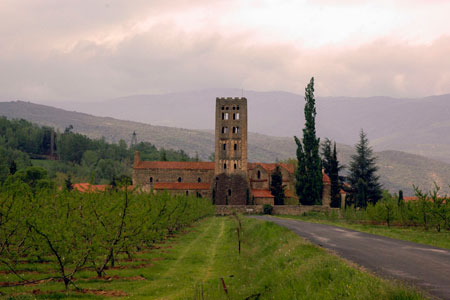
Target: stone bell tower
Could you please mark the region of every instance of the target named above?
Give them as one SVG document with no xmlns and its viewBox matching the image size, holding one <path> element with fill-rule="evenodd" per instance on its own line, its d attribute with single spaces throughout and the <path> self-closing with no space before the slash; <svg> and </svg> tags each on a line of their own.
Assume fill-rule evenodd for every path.
<svg viewBox="0 0 450 300">
<path fill-rule="evenodd" d="M 248 150 L 247 137 L 247 98 L 216 98 L 215 151 L 215 180 L 213 190 L 216 204 L 226 205 L 227 204 L 247 204 L 249 196 L 248 173 L 247 165 L 248 161 L 247 154 Z"/>
</svg>

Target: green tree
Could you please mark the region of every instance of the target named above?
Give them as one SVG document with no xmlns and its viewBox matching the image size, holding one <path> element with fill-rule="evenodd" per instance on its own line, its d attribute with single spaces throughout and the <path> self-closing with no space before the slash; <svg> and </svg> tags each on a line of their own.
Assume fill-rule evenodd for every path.
<svg viewBox="0 0 450 300">
<path fill-rule="evenodd" d="M 314 78 L 311 78 L 310 82 L 305 89 L 305 101 L 306 101 L 304 109 L 305 121 L 305 126 L 303 130 L 303 137 L 302 141 L 296 137 L 294 137 L 297 147 L 297 153 L 298 167 L 295 174 L 296 180 L 296 190 L 300 203 L 304 205 L 320 205 L 322 202 L 322 189 L 323 185 L 322 178 L 322 164 L 319 154 L 320 138 L 316 138 L 315 121 L 316 113 L 314 93 Z"/>
<path fill-rule="evenodd" d="M 285 194 L 284 192 L 285 186 L 283 186 L 281 168 L 277 165 L 274 171 L 271 175 L 271 184 L 270 188 L 271 192 L 274 197 L 274 204 L 277 205 L 284 205 Z"/>
<path fill-rule="evenodd" d="M 330 191 L 331 201 L 330 205 L 331 207 L 335 207 L 337 208 L 341 206 L 341 197 L 340 195 L 341 185 L 339 173 L 343 168 L 339 163 L 337 156 L 336 143 L 334 143 L 334 145 L 331 157 L 330 164 L 330 175 L 329 173 L 330 181 L 330 187 L 331 193 Z"/>
<path fill-rule="evenodd" d="M 373 151 L 369 144 L 367 137 L 363 130 L 361 130 L 359 143 L 355 146 L 356 150 L 356 154 L 352 156 L 352 160 L 350 164 L 350 172 L 348 179 L 352 189 L 352 196 L 355 206 L 360 207 L 366 207 L 368 203 L 376 204 L 376 202 L 382 198 L 381 184 L 378 182 L 379 178 L 376 174 L 378 168 L 376 165 L 376 157 L 373 156 Z"/>
</svg>

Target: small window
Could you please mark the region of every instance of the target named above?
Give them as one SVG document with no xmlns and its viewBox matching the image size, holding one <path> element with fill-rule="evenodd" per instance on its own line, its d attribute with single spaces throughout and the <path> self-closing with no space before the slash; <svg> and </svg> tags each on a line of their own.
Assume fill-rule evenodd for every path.
<svg viewBox="0 0 450 300">
<path fill-rule="evenodd" d="M 237 109 L 235 108 L 237 107 L 233 106 L 233 110 Z"/>
<path fill-rule="evenodd" d="M 238 132 L 239 134 L 239 127 L 233 127 L 233 133 L 237 134 Z"/>
<path fill-rule="evenodd" d="M 228 196 L 231 196 L 232 192 L 231 189 L 228 189 Z"/>
<path fill-rule="evenodd" d="M 150 177 L 149 182 L 152 183 L 153 183 L 153 177 Z"/>
<path fill-rule="evenodd" d="M 180 177 L 178 177 L 178 182 L 181 182 L 182 180 L 182 178 Z"/>
<path fill-rule="evenodd" d="M 201 178 L 200 177 L 197 179 L 198 183 L 202 182 L 201 181 Z"/>
<path fill-rule="evenodd" d="M 224 106 L 222 106 L 221 109 L 224 110 Z"/>
<path fill-rule="evenodd" d="M 226 107 L 226 110 L 229 110 L 229 107 Z"/>
<path fill-rule="evenodd" d="M 187 189 L 186 194 L 187 197 L 189 195 L 189 191 Z"/>
<path fill-rule="evenodd" d="M 222 114 L 224 115 L 224 119 L 223 117 L 224 120 L 228 120 L 229 114 L 227 113 Z"/>
<path fill-rule="evenodd" d="M 239 120 L 239 113 L 236 113 L 235 116 L 235 120 Z"/>
<path fill-rule="evenodd" d="M 222 133 L 224 134 L 228 133 L 228 127 L 222 127 Z"/>
<path fill-rule="evenodd" d="M 234 169 L 237 169 L 237 164 L 235 162 L 234 166 Z"/>
<path fill-rule="evenodd" d="M 257 178 L 260 179 L 261 177 L 261 173 L 258 169 L 257 176 Z"/>
<path fill-rule="evenodd" d="M 237 114 L 233 113 L 233 120 L 236 120 L 236 115 Z"/>
<path fill-rule="evenodd" d="M 238 147 L 236 146 L 238 146 L 236 142 L 234 145 L 234 150 L 237 150 Z"/>
<path fill-rule="evenodd" d="M 222 113 L 222 120 L 224 120 L 225 113 Z"/>
<path fill-rule="evenodd" d="M 237 110 L 239 110 L 239 106 L 237 106 Z"/>
<path fill-rule="evenodd" d="M 219 179 L 219 177 L 216 177 L 216 181 L 220 180 Z"/>
<path fill-rule="evenodd" d="M 226 150 L 226 144 L 224 142 L 223 146 L 223 150 Z"/>
<path fill-rule="evenodd" d="M 227 167 L 226 163 L 224 163 L 224 169 L 228 168 Z"/>
</svg>

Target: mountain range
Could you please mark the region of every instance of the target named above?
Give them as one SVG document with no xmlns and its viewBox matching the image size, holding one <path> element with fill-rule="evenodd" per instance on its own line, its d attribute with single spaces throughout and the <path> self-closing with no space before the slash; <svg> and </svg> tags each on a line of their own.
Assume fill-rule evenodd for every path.
<svg viewBox="0 0 450 300">
<path fill-rule="evenodd" d="M 316 125 L 319 137 L 326 137 L 344 144 L 353 145 L 358 141 L 360 129 L 364 129 L 374 149 L 378 151 L 389 150 L 398 150 L 420 155 L 450 163 L 450 101 L 450 94 L 413 99 L 403 98 L 377 97 L 364 98 L 348 97 L 316 97 L 317 114 Z M 237 89 L 211 89 L 207 90 L 157 95 L 140 95 L 130 96 L 92 103 L 60 103 L 56 106 L 65 109 L 74 110 L 100 116 L 105 116 L 155 125 L 204 130 L 214 130 L 214 120 L 215 98 L 224 96 L 237 97 L 244 96 L 248 99 L 249 121 L 249 131 L 266 135 L 291 138 L 295 135 L 300 135 L 304 123 L 303 108 L 305 103 L 302 95 L 279 91 L 267 92 L 244 91 Z"/>
<path fill-rule="evenodd" d="M 197 130 L 163 126 L 156 126 L 140 122 L 121 120 L 109 117 L 100 117 L 78 112 L 65 110 L 49 106 L 20 101 L 0 102 L 0 114 L 9 118 L 22 118 L 41 125 L 50 126 L 62 131 L 71 124 L 75 131 L 93 138 L 104 138 L 110 142 L 118 142 L 121 138 L 130 143 L 133 130 L 137 133 L 138 140 L 150 142 L 158 147 L 182 149 L 191 155 L 198 154 L 201 159 L 208 160 L 214 149 L 214 131 L 206 129 Z M 450 189 L 447 185 L 450 177 L 450 164 L 418 155 L 394 150 L 385 150 L 374 153 L 378 158 L 377 163 L 379 170 L 380 180 L 384 187 L 392 192 L 402 189 L 406 195 L 413 195 L 412 184 L 416 185 L 424 189 L 431 189 L 434 181 L 442 187 L 442 193 L 449 193 Z M 258 133 L 249 132 L 249 161 L 270 162 L 295 157 L 296 147 L 292 137 L 271 136 Z M 339 159 L 344 165 L 348 165 L 353 153 L 353 147 L 339 143 L 338 145 Z M 254 112 L 250 112 L 249 123 L 253 117 Z M 269 126 L 273 122 L 269 119 L 265 121 Z M 174 106 L 173 111 L 183 110 Z M 274 110 L 274 115 L 278 115 L 278 110 Z"/>
</svg>

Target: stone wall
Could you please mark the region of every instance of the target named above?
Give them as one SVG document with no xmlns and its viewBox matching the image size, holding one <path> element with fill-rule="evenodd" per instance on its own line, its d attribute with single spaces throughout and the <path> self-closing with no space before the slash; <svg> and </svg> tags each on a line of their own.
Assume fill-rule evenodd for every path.
<svg viewBox="0 0 450 300">
<path fill-rule="evenodd" d="M 277 205 L 273 207 L 273 215 L 300 215 L 306 212 L 325 212 L 334 210 L 338 211 L 340 210 L 336 208 L 332 208 L 324 206 L 312 206 L 290 205 Z M 234 212 L 244 214 L 263 214 L 263 205 L 216 205 L 216 215 L 229 215 Z"/>
<path fill-rule="evenodd" d="M 134 184 L 142 186 L 150 185 L 151 186 L 157 182 L 178 182 L 178 178 L 181 178 L 181 182 L 188 182 L 197 183 L 200 177 L 200 182 L 207 183 L 211 183 L 214 175 L 214 170 L 197 170 L 175 169 L 134 169 Z M 150 178 L 152 178 L 152 183 L 150 183 Z"/>
</svg>

